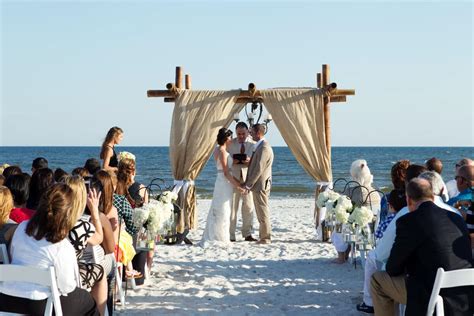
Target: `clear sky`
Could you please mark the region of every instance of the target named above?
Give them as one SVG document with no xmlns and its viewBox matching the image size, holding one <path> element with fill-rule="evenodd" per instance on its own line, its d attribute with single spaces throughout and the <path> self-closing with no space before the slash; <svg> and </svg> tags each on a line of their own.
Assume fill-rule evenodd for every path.
<svg viewBox="0 0 474 316">
<path fill-rule="evenodd" d="M 117 125 L 126 131 L 123 145 L 150 146 L 168 146 L 173 103 L 164 103 L 162 98 L 146 98 L 146 89 L 164 89 L 166 83 L 174 81 L 175 66 L 180 65 L 191 75 L 194 89 L 223 89 L 246 88 L 249 82 L 254 82 L 258 88 L 315 86 L 316 74 L 324 63 L 331 65 L 331 81 L 337 82 L 340 88 L 353 88 L 357 92 L 344 103 L 333 103 L 331 112 L 332 140 L 334 146 L 474 146 L 473 73 L 473 5 L 472 1 L 418 2 L 358 2 L 278 1 L 215 1 L 1 1 L 1 80 L 0 145 L 8 146 L 47 145 L 100 145 L 109 127 Z M 285 145 L 273 124 L 267 137 L 273 145 Z"/>
</svg>

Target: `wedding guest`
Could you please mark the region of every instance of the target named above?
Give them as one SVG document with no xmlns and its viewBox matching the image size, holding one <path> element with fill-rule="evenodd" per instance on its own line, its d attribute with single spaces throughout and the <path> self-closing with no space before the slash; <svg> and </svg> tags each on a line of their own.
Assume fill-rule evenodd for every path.
<svg viewBox="0 0 474 316">
<path fill-rule="evenodd" d="M 65 178 L 65 183 L 72 189 L 74 197 L 72 204 L 72 213 L 80 214 L 80 217 L 68 234 L 68 238 L 75 250 L 80 274 L 82 288 L 89 290 L 97 305 L 100 314 L 104 316 L 105 307 L 107 296 L 107 280 L 104 275 L 103 251 L 100 246 L 103 240 L 104 236 L 103 230 L 98 208 L 99 200 L 101 193 L 91 189 L 87 194 L 84 181 L 81 176 L 76 175 Z M 90 247 L 98 247 L 101 252 L 102 256 L 97 255 L 95 260 L 85 260 L 85 250 L 92 248 Z M 87 205 L 89 215 L 83 214 Z"/>
<path fill-rule="evenodd" d="M 363 303 L 355 305 L 357 310 L 367 313 L 374 313 L 373 301 L 372 301 L 370 281 L 372 274 L 378 270 L 385 270 L 385 264 L 390 254 L 396 235 L 396 223 L 398 219 L 407 214 L 409 211 L 407 205 L 400 210 L 396 214 L 384 231 L 382 238 L 378 240 L 376 247 L 368 253 L 364 269 L 364 276 Z M 428 170 L 424 166 L 412 164 L 408 166 L 403 172 L 403 177 L 406 183 Z M 400 177 L 396 175 L 396 180 L 400 179 Z M 397 182 L 392 179 L 393 182 L 397 183 Z"/>
<path fill-rule="evenodd" d="M 448 191 L 448 195 L 450 199 L 454 198 L 455 197 L 459 194 L 459 191 L 457 187 L 457 181 L 456 179 L 452 179 L 446 183 L 446 186 Z M 455 164 L 455 176 L 460 168 L 465 165 L 472 166 L 474 166 L 474 161 L 468 158 L 463 158 Z"/>
<path fill-rule="evenodd" d="M 55 267 L 58 288 L 61 295 L 60 298 L 63 315 L 99 315 L 95 302 L 90 294 L 85 290 L 77 287 L 78 281 L 76 277 L 78 273 L 77 262 L 74 249 L 67 238 L 68 233 L 80 216 L 76 213 L 72 213 L 73 190 L 66 184 L 58 183 L 49 187 L 40 199 L 35 215 L 28 221 L 22 222 L 16 230 L 11 243 L 12 264 L 31 266 L 44 269 Z M 46 305 L 46 300 L 50 294 L 44 287 L 30 283 L 18 282 L 3 282 L 0 286 L 0 300 L 2 304 L 2 309 L 9 312 L 27 314 L 43 315 Z"/>
<path fill-rule="evenodd" d="M 236 133 L 237 137 L 233 139 L 227 150 L 232 157 L 240 154 L 242 159 L 245 155 L 245 159 L 240 160 L 235 158 L 233 158 L 232 168 L 232 173 L 242 184 L 245 180 L 247 175 L 248 167 L 255 143 L 252 139 L 249 138 L 249 132 L 247 124 L 244 122 L 238 122 L 236 126 Z M 240 202 L 242 199 L 241 213 L 242 211 L 242 225 L 241 229 L 242 237 L 247 241 L 256 241 L 258 240 L 252 237 L 253 207 L 253 198 L 251 193 L 244 195 L 238 189 L 234 189 L 233 200 L 230 221 L 230 240 L 234 242 L 236 239 L 235 233 L 236 229 L 237 217 Z"/>
<path fill-rule="evenodd" d="M 55 169 L 53 176 L 55 182 L 64 182 L 66 179 L 68 175 L 68 173 L 62 169 L 60 168 L 56 168 L 58 169 Z"/>
<path fill-rule="evenodd" d="M 103 161 L 103 169 L 108 170 L 112 170 L 116 172 L 118 171 L 118 160 L 117 155 L 115 151 L 115 146 L 121 142 L 123 138 L 123 130 L 118 127 L 113 127 L 109 129 L 109 130 L 105 138 L 101 148 L 100 157 Z"/>
<path fill-rule="evenodd" d="M 48 168 L 43 168 L 35 171 L 32 176 L 30 182 L 29 197 L 27 203 L 27 208 L 34 210 L 36 210 L 37 207 L 42 194 L 48 189 L 48 187 L 54 183 L 53 175 L 53 171 Z"/>
<path fill-rule="evenodd" d="M 5 178 L 5 182 L 7 180 L 9 176 L 16 174 L 18 174 L 22 173 L 21 167 L 13 165 L 15 166 L 9 166 L 4 169 L 2 174 Z"/>
<path fill-rule="evenodd" d="M 434 157 L 428 160 L 427 160 L 425 164 L 426 166 L 429 171 L 433 171 L 437 173 L 441 176 L 443 165 L 440 159 Z M 441 194 L 442 198 L 445 202 L 449 200 L 448 190 L 444 182 L 441 177 L 441 179 L 443 182 L 443 186 Z"/>
<path fill-rule="evenodd" d="M 444 202 L 444 198 L 442 196 L 444 187 L 444 183 L 441 177 L 437 172 L 433 171 L 426 171 L 419 175 L 419 178 L 425 179 L 430 182 L 434 196 L 433 202 L 439 207 L 454 213 L 461 215 L 459 211 L 453 207 L 452 207 Z"/>
<path fill-rule="evenodd" d="M 428 170 L 430 171 L 434 171 L 441 175 L 443 169 L 443 165 L 441 160 L 437 158 L 434 157 L 428 160 L 427 160 L 425 164 Z"/>
<path fill-rule="evenodd" d="M 16 223 L 9 219 L 11 209 L 13 208 L 13 198 L 11 193 L 9 189 L 4 186 L 0 186 L 0 244 L 9 244 L 12 234 L 13 236 L 14 228 L 17 226 Z"/>
<path fill-rule="evenodd" d="M 42 169 L 44 168 L 48 168 L 48 162 L 45 158 L 41 157 L 38 157 L 34 159 L 32 163 L 32 167 L 31 170 L 32 174 L 34 174 L 36 170 Z"/>
<path fill-rule="evenodd" d="M 396 215 L 402 208 L 406 206 L 406 200 L 405 191 L 393 190 L 388 195 L 389 210 L 389 214 L 384 220 L 380 222 L 375 233 L 375 238 L 378 240 L 382 238 L 383 234 L 390 223 Z"/>
<path fill-rule="evenodd" d="M 30 177 L 25 174 L 17 174 L 9 177 L 5 185 L 10 189 L 14 199 L 14 206 L 10 214 L 10 219 L 18 224 L 26 220 L 28 220 L 34 215 L 35 211 L 28 208 L 26 206 L 29 196 Z"/>
<path fill-rule="evenodd" d="M 471 244 L 466 226 L 461 217 L 437 206 L 433 202 L 433 193 L 430 183 L 424 179 L 419 178 L 410 180 L 406 189 L 408 207 L 410 212 L 397 221 L 397 231 L 396 238 L 387 263 L 386 272 L 380 271 L 374 273 L 371 280 L 371 289 L 375 313 L 379 315 L 392 315 L 396 311 L 395 303 L 406 304 L 405 315 L 426 315 L 427 308 L 437 271 L 440 266 L 447 271 L 470 268 L 472 267 L 472 261 Z M 474 293 L 470 288 L 458 289 L 443 289 L 444 310 L 447 315 L 472 315 L 474 311 Z"/>
<path fill-rule="evenodd" d="M 126 195 L 129 201 L 133 208 L 142 206 L 144 204 L 148 203 L 148 196 L 147 191 L 145 186 L 135 180 L 136 174 L 136 161 L 128 158 L 123 158 L 119 163 L 119 170 L 117 176 L 118 183 L 117 188 L 117 193 Z"/>
<path fill-rule="evenodd" d="M 84 179 L 91 176 L 87 169 L 82 167 L 78 167 L 74 169 L 73 169 L 71 173 L 73 175 L 77 175 L 83 178 Z"/>
<path fill-rule="evenodd" d="M 456 179 L 458 191 L 460 192 L 457 196 L 449 200 L 447 204 L 452 205 L 461 210 L 462 214 L 466 221 L 467 226 L 471 234 L 474 234 L 474 213 L 472 205 L 474 200 L 474 165 L 464 165 L 457 170 Z"/>
<path fill-rule="evenodd" d="M 84 167 L 88 171 L 90 175 L 94 175 L 95 173 L 101 169 L 100 162 L 100 161 L 94 158 L 90 158 L 86 160 Z"/>
<path fill-rule="evenodd" d="M 145 190 L 143 190 L 144 186 L 135 182 L 136 169 L 135 160 L 129 158 L 125 158 L 119 161 L 117 179 L 117 186 L 115 190 L 116 194 L 114 197 L 114 206 L 116 200 L 124 196 L 130 204 L 131 207 L 140 206 L 148 202 L 148 197 L 146 194 Z M 153 262 L 154 250 L 152 249 L 145 254 L 143 252 L 139 252 L 133 259 L 133 267 L 142 274 L 144 274 L 144 260 L 150 271 Z M 135 184 L 134 192 L 134 196 L 131 195 L 130 190 L 131 186 Z M 136 281 L 137 285 L 142 283 L 143 278 L 139 278 Z M 127 210 L 127 203 L 123 203 L 123 210 Z M 131 236 L 130 229 L 126 230 Z M 127 222 L 125 227 L 128 228 Z M 134 229 L 138 232 L 138 229 Z"/>
<path fill-rule="evenodd" d="M 9 164 L 5 163 L 1 165 L 0 166 L 0 174 L 3 174 L 3 172 L 6 168 L 10 166 Z"/>
</svg>

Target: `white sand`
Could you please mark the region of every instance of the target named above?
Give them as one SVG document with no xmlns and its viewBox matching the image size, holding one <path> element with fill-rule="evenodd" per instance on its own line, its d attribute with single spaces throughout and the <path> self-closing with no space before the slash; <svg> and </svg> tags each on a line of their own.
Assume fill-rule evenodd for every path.
<svg viewBox="0 0 474 316">
<path fill-rule="evenodd" d="M 341 265 L 330 263 L 337 256 L 331 244 L 315 241 L 314 226 L 312 222 L 314 201 L 310 199 L 271 199 L 270 204 L 273 233 L 271 245 L 260 245 L 243 241 L 239 234 L 237 243 L 233 243 L 226 249 L 214 247 L 203 249 L 198 246 L 173 246 L 161 245 L 157 247 L 151 278 L 142 286 L 133 291 L 128 290 L 128 304 L 118 313 L 151 315 L 160 314 L 185 315 L 200 314 L 204 315 L 222 312 L 226 315 L 270 315 L 293 314 L 330 315 L 360 315 L 355 309 L 355 304 L 360 302 L 362 296 L 363 270 L 359 264 L 356 269 L 348 263 Z M 199 229 L 190 233 L 190 239 L 196 242 L 200 240 L 211 200 L 198 200 Z M 258 223 L 255 217 L 254 222 L 255 231 L 254 236 L 258 236 Z"/>
</svg>

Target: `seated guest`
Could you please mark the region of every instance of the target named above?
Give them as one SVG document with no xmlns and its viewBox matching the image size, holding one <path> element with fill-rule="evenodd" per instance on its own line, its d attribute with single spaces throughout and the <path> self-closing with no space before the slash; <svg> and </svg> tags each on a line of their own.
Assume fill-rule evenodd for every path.
<svg viewBox="0 0 474 316">
<path fill-rule="evenodd" d="M 32 167 L 31 170 L 32 174 L 34 174 L 36 170 L 42 169 L 44 168 L 48 168 L 48 162 L 45 158 L 41 157 L 38 157 L 34 159 L 32 163 Z"/>
<path fill-rule="evenodd" d="M 112 178 L 112 182 L 114 187 L 113 202 L 113 206 L 117 208 L 119 218 L 121 218 L 124 222 L 126 227 L 126 231 L 131 235 L 135 235 L 138 231 L 134 224 L 133 219 L 133 208 L 130 203 L 131 197 L 129 197 L 127 183 L 128 176 L 124 166 L 126 166 L 124 163 L 122 168 L 120 184 L 119 184 L 118 176 L 114 173 L 108 172 Z"/>
<path fill-rule="evenodd" d="M 389 194 L 388 198 L 389 208 L 389 214 L 384 220 L 380 222 L 375 233 L 375 238 L 378 240 L 382 238 L 383 234 L 390 223 L 396 215 L 402 208 L 406 206 L 406 202 L 405 191 L 393 190 Z"/>
<path fill-rule="evenodd" d="M 425 164 L 428 170 L 431 171 L 436 172 L 441 177 L 441 174 L 443 169 L 443 165 L 440 159 L 434 157 L 428 160 L 427 160 Z M 449 197 L 447 188 L 442 178 L 441 179 L 443 182 L 443 186 L 442 193 L 439 195 L 441 196 L 443 201 L 445 202 L 449 200 Z"/>
<path fill-rule="evenodd" d="M 452 179 L 446 183 L 446 185 L 448 192 L 449 198 L 451 199 L 455 197 L 459 194 L 459 191 L 457 187 L 457 181 L 456 179 Z M 468 158 L 464 158 L 455 164 L 455 175 L 457 175 L 458 169 L 465 165 L 471 166 L 474 166 L 474 161 Z M 448 204 L 450 204 L 449 201 Z"/>
<path fill-rule="evenodd" d="M 466 220 L 467 226 L 471 234 L 474 234 L 474 214 L 472 206 L 474 199 L 474 165 L 464 165 L 458 169 L 455 177 L 458 189 L 460 193 L 455 197 L 449 200 L 448 204 L 452 205 L 461 211 L 463 216 Z"/>
<path fill-rule="evenodd" d="M 56 168 L 58 169 L 55 169 L 53 176 L 55 182 L 65 182 L 66 178 L 67 178 L 68 174 L 67 172 L 60 168 Z"/>
<path fill-rule="evenodd" d="M 84 180 L 78 175 L 67 177 L 65 181 L 73 191 L 75 198 L 72 203 L 73 213 L 77 213 L 82 215 L 71 230 L 69 231 L 68 238 L 76 251 L 82 288 L 89 289 L 97 305 L 99 311 L 103 316 L 105 309 L 105 304 L 107 296 L 107 281 L 104 277 L 104 273 L 103 262 L 88 262 L 83 259 L 84 255 L 84 251 L 88 245 L 100 247 L 99 245 L 103 240 L 103 231 L 99 216 L 98 206 L 100 193 L 93 190 L 87 194 Z M 90 215 L 83 215 L 87 203 Z"/>
<path fill-rule="evenodd" d="M 9 166 L 4 169 L 2 174 L 5 178 L 5 182 L 7 180 L 9 176 L 16 174 L 19 174 L 23 172 L 19 166 Z"/>
<path fill-rule="evenodd" d="M 126 195 L 129 201 L 133 208 L 142 206 L 143 204 L 148 203 L 148 196 L 144 185 L 140 183 L 135 180 L 136 172 L 136 164 L 135 160 L 126 158 L 119 162 L 119 170 L 117 176 L 117 193 L 120 194 Z"/>
<path fill-rule="evenodd" d="M 77 262 L 74 249 L 67 238 L 68 233 L 77 221 L 79 214 L 72 212 L 73 191 L 65 184 L 54 184 L 48 188 L 41 198 L 34 216 L 29 220 L 18 225 L 11 243 L 12 264 L 30 266 L 45 269 L 51 267 L 55 268 L 62 310 L 64 315 L 98 315 L 96 305 L 91 295 L 85 290 L 77 287 L 78 281 L 76 277 L 78 273 Z M 46 305 L 46 299 L 50 294 L 48 290 L 42 286 L 23 282 L 3 282 L 0 286 L 0 298 L 2 310 L 15 313 L 43 315 Z"/>
<path fill-rule="evenodd" d="M 387 263 L 386 272 L 379 271 L 373 274 L 371 282 L 372 297 L 376 315 L 394 315 L 396 302 L 406 305 L 405 315 L 426 315 L 427 308 L 437 271 L 440 266 L 447 271 L 468 268 L 472 268 L 472 257 L 470 241 L 466 225 L 460 216 L 437 206 L 433 202 L 434 198 L 430 183 L 424 179 L 419 178 L 410 180 L 406 190 L 408 206 L 410 213 L 400 218 L 397 222 L 397 231 L 396 238 Z M 465 287 L 464 289 L 447 289 L 441 292 L 444 302 L 445 313 L 449 315 L 472 315 L 474 311 L 474 293 Z"/>
<path fill-rule="evenodd" d="M 4 186 L 0 186 L 0 244 L 9 244 L 9 242 L 17 224 L 9 219 L 10 212 L 13 206 L 13 198 L 11 193 L 9 189 Z"/>
<path fill-rule="evenodd" d="M 101 170 L 100 161 L 94 158 L 89 158 L 85 163 L 84 168 L 87 169 L 90 175 L 94 175 L 97 171 Z"/>
<path fill-rule="evenodd" d="M 472 198 L 474 183 L 474 165 L 465 165 L 457 169 L 455 178 L 456 184 L 459 194 L 448 201 L 448 205 L 453 205 L 457 202 L 463 200 L 471 200 Z"/>
<path fill-rule="evenodd" d="M 385 270 L 385 262 L 387 261 L 396 236 L 396 223 L 398 219 L 407 214 L 409 211 L 407 206 L 406 206 L 399 210 L 384 231 L 382 238 L 379 239 L 375 248 L 368 253 L 364 269 L 364 288 L 363 303 L 355 305 L 357 310 L 368 313 L 374 313 L 371 291 L 370 281 L 373 273 L 380 269 Z M 406 183 L 428 170 L 423 166 L 412 164 L 404 172 L 404 177 Z"/>
<path fill-rule="evenodd" d="M 91 176 L 87 169 L 80 167 L 76 167 L 78 168 L 73 169 L 71 173 L 74 176 L 79 176 L 83 178 L 84 179 Z"/>
<path fill-rule="evenodd" d="M 48 188 L 50 186 L 54 183 L 53 172 L 51 169 L 47 168 L 37 169 L 33 174 L 30 181 L 29 195 L 26 207 L 35 211 L 42 195 Z"/>
<path fill-rule="evenodd" d="M 19 224 L 20 223 L 31 218 L 35 211 L 30 209 L 26 207 L 26 205 L 29 195 L 30 176 L 23 174 L 17 174 L 9 177 L 5 185 L 10 189 L 14 199 L 14 207 L 11 211 L 10 215 L 10 219 Z"/>
<path fill-rule="evenodd" d="M 461 215 L 459 211 L 445 203 L 442 196 L 443 194 L 444 183 L 441 177 L 437 172 L 431 171 L 427 171 L 423 173 L 418 177 L 426 180 L 431 183 L 433 194 L 434 194 L 434 198 L 433 202 L 439 207 L 455 213 L 459 215 Z"/>
<path fill-rule="evenodd" d="M 381 200 L 380 195 L 376 192 L 369 195 L 374 189 L 372 186 L 373 176 L 370 171 L 365 160 L 356 160 L 351 165 L 350 173 L 353 181 L 355 181 L 361 186 L 348 187 L 343 194 L 347 195 L 356 205 L 360 206 L 362 205 L 367 206 L 372 210 L 375 216 L 379 213 Z M 350 249 L 349 245 L 343 241 L 343 237 L 341 233 L 334 232 L 331 237 L 333 243 L 338 253 L 338 258 L 333 262 L 341 264 L 347 261 Z"/>
</svg>

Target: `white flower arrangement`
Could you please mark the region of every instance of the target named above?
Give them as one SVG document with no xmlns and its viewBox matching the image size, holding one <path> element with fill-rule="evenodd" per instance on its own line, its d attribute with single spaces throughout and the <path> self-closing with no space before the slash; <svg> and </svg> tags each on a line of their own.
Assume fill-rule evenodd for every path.
<svg viewBox="0 0 474 316">
<path fill-rule="evenodd" d="M 151 199 L 149 203 L 135 209 L 133 215 L 133 220 L 136 227 L 141 227 L 146 225 L 147 231 L 149 235 L 154 236 L 166 233 L 173 222 L 173 214 L 174 208 L 173 203 L 177 200 L 177 195 L 169 191 L 166 191 L 162 194 L 161 194 L 158 200 Z"/>
<path fill-rule="evenodd" d="M 356 207 L 349 217 L 349 222 L 350 222 L 359 226 L 360 227 L 364 227 L 370 223 L 373 219 L 373 213 L 370 209 L 370 208 L 363 206 L 359 207 Z"/>
<path fill-rule="evenodd" d="M 340 196 L 340 194 L 330 189 L 326 189 L 326 190 L 320 193 L 316 202 L 316 205 L 320 208 L 325 207 L 328 202 L 332 202 L 332 203 L 337 200 Z"/>
<path fill-rule="evenodd" d="M 119 162 L 124 159 L 130 159 L 135 161 L 136 160 L 136 156 L 133 154 L 129 152 L 123 151 L 124 152 L 120 152 L 117 158 Z"/>
</svg>

